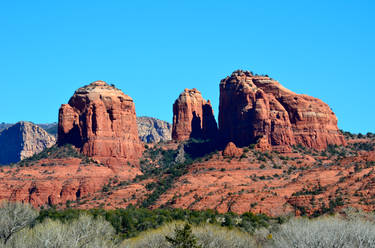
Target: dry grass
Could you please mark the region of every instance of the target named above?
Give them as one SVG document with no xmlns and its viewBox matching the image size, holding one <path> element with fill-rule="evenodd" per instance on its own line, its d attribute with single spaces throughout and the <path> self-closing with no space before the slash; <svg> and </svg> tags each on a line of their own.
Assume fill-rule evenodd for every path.
<svg viewBox="0 0 375 248">
<path fill-rule="evenodd" d="M 347 248 L 371 248 L 375 247 L 375 224 L 370 220 L 362 218 L 345 218 L 338 216 L 332 217 L 322 217 L 317 219 L 311 220 L 304 218 L 295 218 L 280 226 L 279 230 L 272 234 L 272 242 L 270 242 L 265 247 L 280 248 L 334 248 L 338 247 Z"/>
<path fill-rule="evenodd" d="M 198 243 L 201 247 L 208 248 L 248 248 L 257 247 L 253 238 L 249 235 L 240 231 L 236 230 L 231 230 L 221 227 L 207 224 L 200 226 L 194 226 L 192 229 L 193 233 L 197 239 Z M 124 248 L 168 248 L 173 247 L 166 241 L 165 236 L 172 236 L 176 225 L 182 225 L 182 222 L 175 222 L 165 225 L 162 227 L 155 230 L 147 231 L 143 233 L 139 236 L 135 238 L 124 241 L 121 247 Z"/>
</svg>

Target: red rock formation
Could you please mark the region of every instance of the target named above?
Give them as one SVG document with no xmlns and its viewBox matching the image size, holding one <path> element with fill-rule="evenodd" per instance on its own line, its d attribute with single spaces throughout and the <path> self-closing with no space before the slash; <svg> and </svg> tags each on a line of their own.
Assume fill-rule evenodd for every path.
<svg viewBox="0 0 375 248">
<path fill-rule="evenodd" d="M 243 152 L 242 151 L 241 149 L 236 147 L 236 146 L 233 142 L 229 142 L 223 152 L 223 156 L 233 157 L 237 157 L 241 156 Z"/>
<path fill-rule="evenodd" d="M 183 93 L 181 93 L 179 97 L 175 102 L 173 106 L 173 119 L 172 140 L 182 141 L 191 138 L 214 138 L 217 134 L 217 124 L 213 112 L 211 104 L 209 100 L 207 101 L 203 99 L 201 93 L 196 89 L 185 89 Z"/>
<path fill-rule="evenodd" d="M 358 150 L 362 145 L 375 146 L 375 139 L 351 139 L 347 147 L 338 147 L 337 152 L 315 153 L 308 155 L 303 151 L 294 150 L 293 152 L 281 154 L 271 151 L 264 154 L 251 149 L 242 149 L 244 156 L 227 159 L 219 153 L 214 153 L 202 160 L 197 160 L 186 168 L 186 173 L 174 179 L 170 187 L 150 208 L 157 208 L 163 206 L 200 210 L 205 209 L 214 209 L 220 212 L 232 211 L 238 213 L 249 211 L 256 213 L 263 213 L 273 216 L 284 216 L 293 213 L 300 214 L 304 208 L 309 215 L 330 206 L 330 202 L 342 197 L 344 205 L 336 208 L 356 207 L 368 211 L 375 211 L 375 204 L 371 204 L 375 196 L 375 151 Z M 130 204 L 135 205 L 147 198 L 154 189 L 148 190 L 146 185 L 170 176 L 156 174 L 150 178 L 133 180 L 135 176 L 143 174 L 138 167 L 119 167 L 113 168 L 83 161 L 78 158 L 32 160 L 18 166 L 2 166 L 0 172 L 0 199 L 29 202 L 35 206 L 54 205 L 58 208 L 65 208 L 68 200 L 72 208 L 125 208 Z M 152 144 L 153 150 L 165 151 L 178 149 L 177 143 Z M 157 156 L 153 162 L 145 155 L 144 159 L 148 159 L 150 168 L 158 168 L 161 157 Z"/>
<path fill-rule="evenodd" d="M 0 200 L 20 201 L 30 203 L 36 207 L 47 205 L 51 206 L 60 204 L 64 205 L 68 201 L 76 201 L 90 197 L 95 197 L 94 194 L 103 195 L 103 186 L 107 185 L 114 177 L 118 182 L 130 180 L 141 173 L 137 167 L 121 167 L 111 168 L 91 163 L 87 164 L 79 158 L 64 158 L 62 159 L 50 159 L 37 161 L 33 161 L 31 167 L 29 162 L 28 166 L 22 167 L 17 172 L 15 168 L 4 166 L 0 173 L 1 180 L 0 185 Z M 123 196 L 117 196 L 122 200 Z"/>
<path fill-rule="evenodd" d="M 143 146 L 139 139 L 136 120 L 135 106 L 132 98 L 126 95 L 121 91 L 109 85 L 102 81 L 98 81 L 77 90 L 67 104 L 62 105 L 59 112 L 58 139 L 58 144 L 62 145 L 68 143 L 72 144 L 81 150 L 81 152 L 88 156 L 94 157 L 100 161 L 112 165 L 138 159 L 142 154 Z"/>
<path fill-rule="evenodd" d="M 256 150 L 263 151 L 267 151 L 272 150 L 272 146 L 269 143 L 268 138 L 267 140 L 266 136 L 263 136 L 263 137 L 259 139 L 255 147 Z M 287 150 L 289 150 L 288 148 L 287 146 Z"/>
<path fill-rule="evenodd" d="M 287 150 L 291 146 L 297 144 L 320 150 L 326 148 L 328 144 L 345 145 L 345 141 L 337 126 L 337 118 L 328 105 L 318 99 L 309 96 L 296 94 L 280 85 L 279 83 L 266 76 L 254 76 L 251 72 L 243 71 L 235 71 L 231 76 L 222 80 L 220 84 L 220 96 L 219 125 L 221 133 L 225 141 L 232 141 L 241 146 L 245 146 L 256 143 L 261 140 L 261 147 L 267 147 L 267 143 L 276 149 Z"/>
</svg>

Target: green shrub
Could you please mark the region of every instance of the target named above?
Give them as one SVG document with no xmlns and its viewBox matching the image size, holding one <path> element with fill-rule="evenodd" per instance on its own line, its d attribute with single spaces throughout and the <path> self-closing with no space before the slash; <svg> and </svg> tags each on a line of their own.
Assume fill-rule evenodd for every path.
<svg viewBox="0 0 375 248">
<path fill-rule="evenodd" d="M 174 232 L 173 236 L 168 236 L 168 235 L 165 237 L 168 243 L 172 245 L 172 247 L 179 248 L 201 248 L 201 246 L 197 245 L 197 241 L 196 237 L 192 234 L 192 230 L 191 226 L 187 223 L 184 223 L 186 224 L 182 227 L 180 227 L 176 226 Z"/>
<path fill-rule="evenodd" d="M 81 210 L 77 209 L 67 209 L 63 210 L 49 209 L 41 210 L 39 218 L 36 220 L 40 223 L 47 219 L 58 220 L 62 221 L 64 223 L 68 223 L 79 218 L 80 215 L 87 214 L 97 217 L 102 217 L 114 227 L 117 234 L 124 238 L 134 237 L 147 230 L 157 228 L 167 223 L 175 221 L 185 221 L 197 225 L 205 223 L 209 223 L 226 227 L 235 227 L 249 233 L 253 233 L 257 229 L 269 226 L 270 218 L 262 214 L 245 213 L 241 215 L 230 213 L 220 214 L 216 211 L 210 210 L 198 211 L 183 209 L 157 209 L 153 210 L 138 208 L 136 208 L 130 205 L 127 209 L 106 210 L 100 209 Z M 226 220 L 226 222 L 222 222 L 221 219 Z"/>
</svg>

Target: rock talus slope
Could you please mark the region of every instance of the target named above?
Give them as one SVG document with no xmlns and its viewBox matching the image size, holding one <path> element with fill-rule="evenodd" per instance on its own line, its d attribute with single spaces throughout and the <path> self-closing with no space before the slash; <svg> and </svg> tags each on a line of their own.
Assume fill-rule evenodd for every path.
<svg viewBox="0 0 375 248">
<path fill-rule="evenodd" d="M 30 157 L 35 154 L 40 152 L 46 148 L 48 148 L 54 145 L 56 141 L 54 137 L 38 126 L 32 123 L 23 121 L 17 123 L 10 127 L 4 130 L 0 134 L 0 164 L 6 164 L 15 163 L 23 159 Z"/>
<path fill-rule="evenodd" d="M 80 149 L 82 153 L 88 156 L 93 157 L 104 163 L 114 165 L 123 163 L 126 161 L 136 161 L 142 154 L 143 146 L 138 136 L 138 132 L 136 120 L 135 106 L 132 98 L 126 95 L 120 90 L 102 81 L 97 81 L 78 89 L 70 99 L 68 104 L 63 104 L 60 109 L 59 113 L 58 136 L 58 144 L 61 145 L 69 143 Z"/>
<path fill-rule="evenodd" d="M 306 147 L 320 150 L 324 149 L 330 144 L 345 145 L 345 140 L 337 126 L 337 119 L 335 115 L 328 105 L 316 98 L 310 96 L 297 94 L 285 88 L 280 84 L 267 76 L 256 76 L 247 71 L 235 71 L 232 75 L 222 80 L 220 86 L 219 126 L 222 137 L 227 142 L 231 141 L 240 146 L 245 146 L 256 143 L 261 140 L 261 148 L 271 146 L 274 148 L 282 150 L 288 150 L 291 146 L 299 144 Z"/>
<path fill-rule="evenodd" d="M 198 90 L 194 88 L 195 89 L 185 89 L 180 95 L 173 105 L 173 121 L 172 138 L 173 140 L 182 141 L 187 140 L 190 138 L 214 138 L 217 134 L 218 130 L 216 121 L 214 117 L 213 110 L 210 101 L 204 100 L 201 94 Z"/>
</svg>

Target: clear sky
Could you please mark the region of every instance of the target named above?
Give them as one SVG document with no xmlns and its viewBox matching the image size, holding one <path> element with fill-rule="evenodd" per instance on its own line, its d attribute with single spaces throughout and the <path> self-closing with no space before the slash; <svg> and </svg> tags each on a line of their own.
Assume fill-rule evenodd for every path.
<svg viewBox="0 0 375 248">
<path fill-rule="evenodd" d="M 151 116 L 168 121 L 172 121 L 172 104 L 184 88 L 198 88 L 205 98 L 211 99 L 217 115 L 219 96 L 219 81 L 237 69 L 244 69 L 271 76 L 293 91 L 318 97 L 327 102 L 338 116 L 340 129 L 356 132 L 375 132 L 375 76 L 375 1 L 371 0 L 257 0 L 192 0 L 106 1 L 84 0 L 45 1 L 31 0 L 5 1 L 0 2 L 0 122 L 13 122 L 25 120 L 41 123 L 57 121 L 59 104 L 66 103 L 76 89 L 95 80 L 103 80 L 114 84 L 135 100 L 137 114 Z"/>
</svg>

